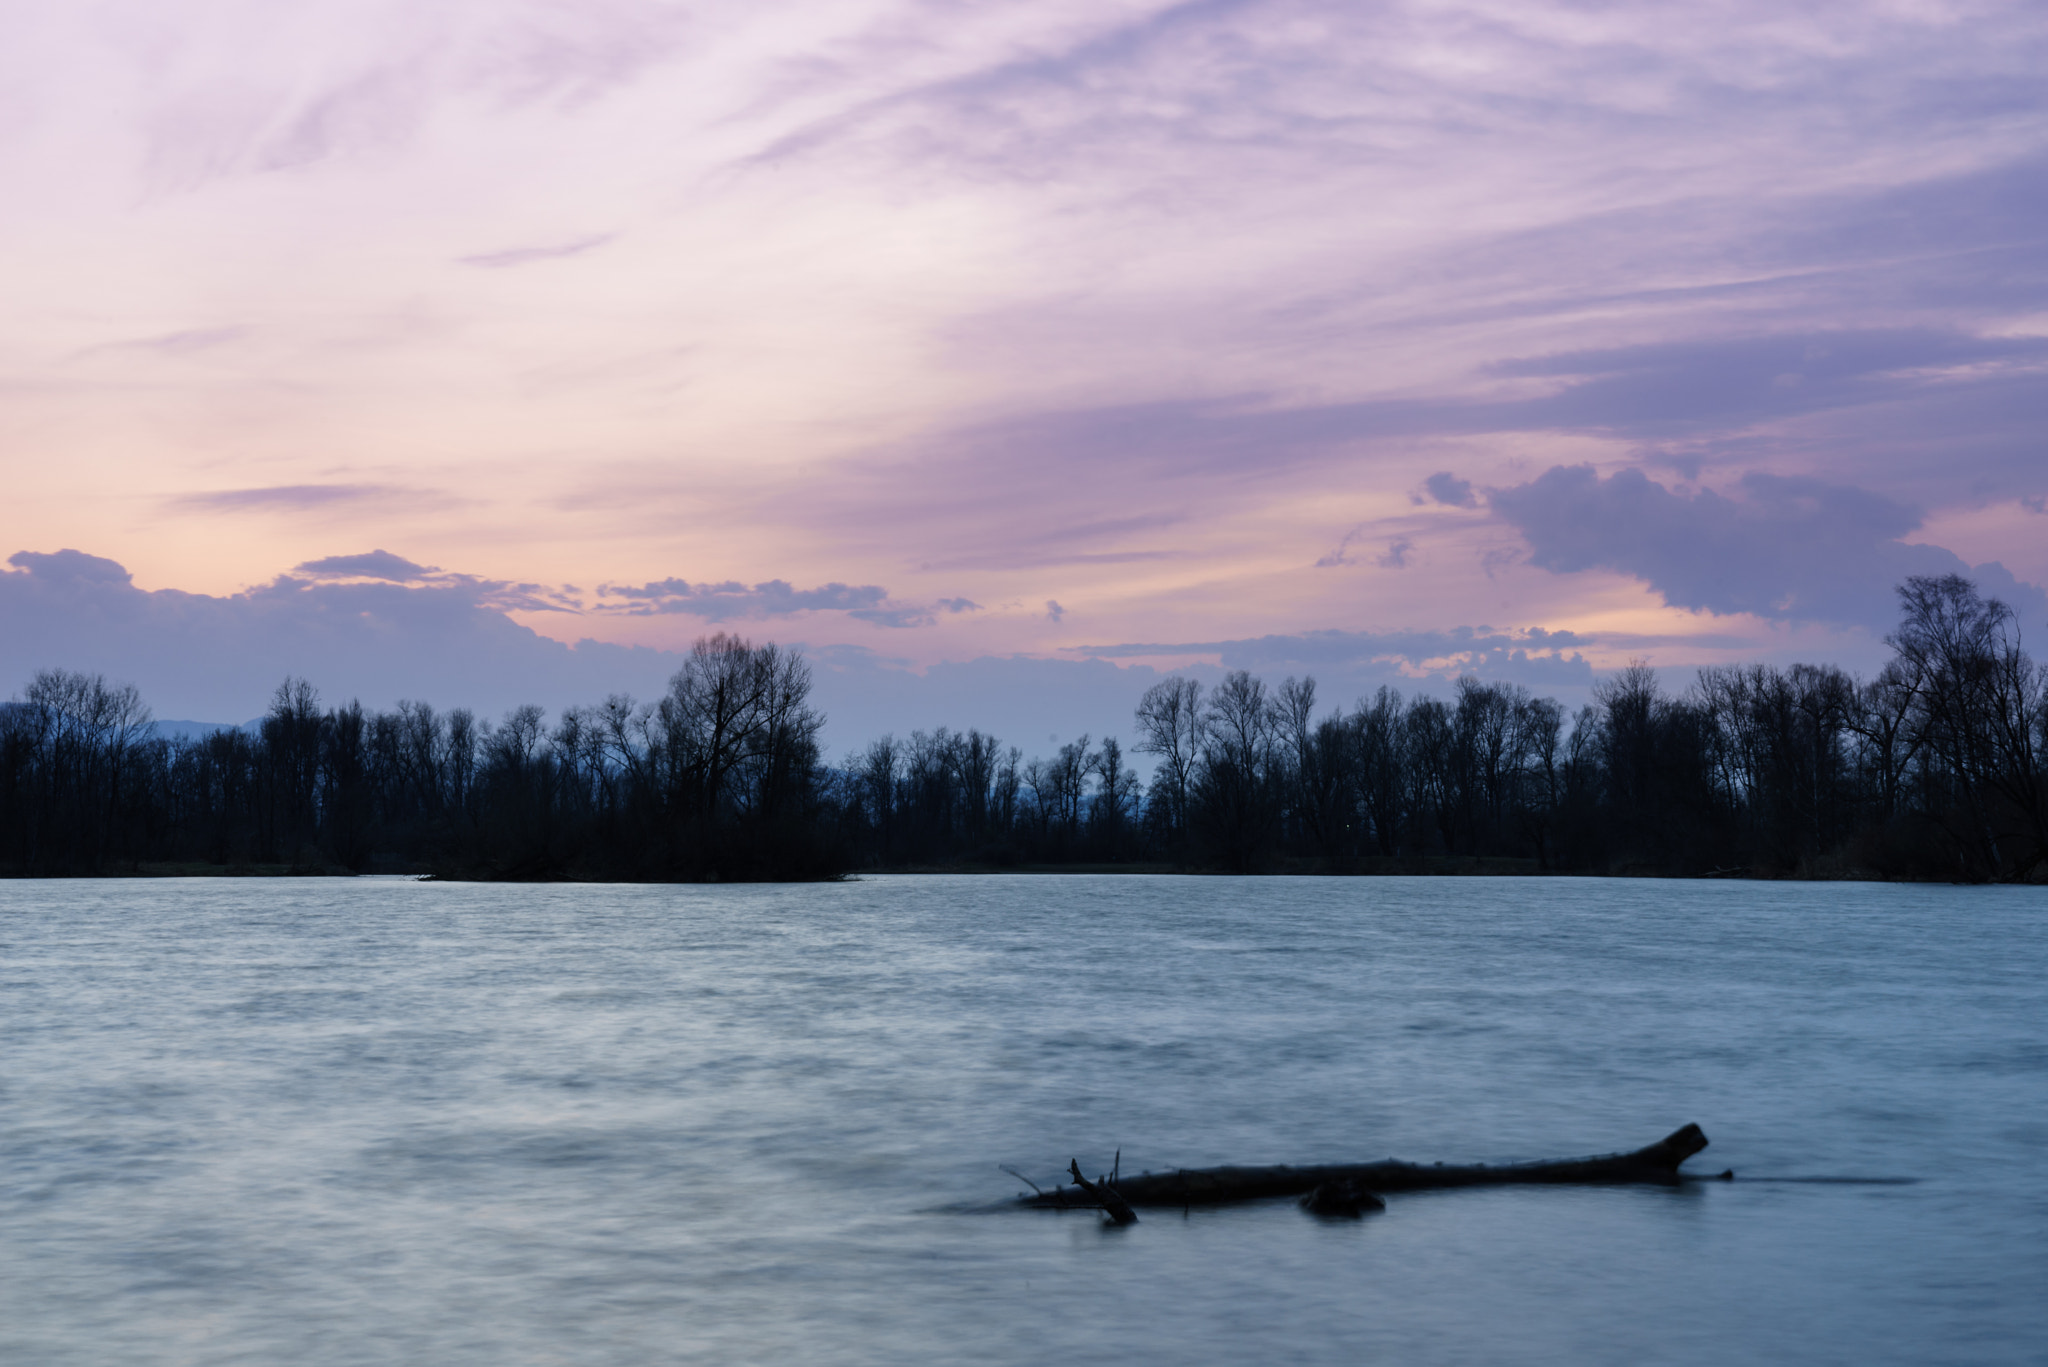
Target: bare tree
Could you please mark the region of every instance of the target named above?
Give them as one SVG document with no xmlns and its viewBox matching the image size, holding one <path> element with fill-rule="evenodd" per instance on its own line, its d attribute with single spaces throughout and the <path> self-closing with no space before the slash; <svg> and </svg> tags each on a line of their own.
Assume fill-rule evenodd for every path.
<svg viewBox="0 0 2048 1367">
<path fill-rule="evenodd" d="M 18 723 L 40 760 L 42 782 L 35 785 L 36 801 L 43 809 L 32 839 L 72 847 L 71 858 L 96 871 L 107 861 L 126 794 L 130 766 L 150 727 L 150 713 L 133 684 L 111 685 L 102 675 L 57 671 L 39 671 L 24 692 Z"/>
<path fill-rule="evenodd" d="M 1280 788 L 1273 766 L 1274 717 L 1263 681 L 1242 670 L 1231 671 L 1211 693 L 1203 715 L 1203 742 L 1196 788 L 1198 810 L 1226 867 L 1251 870 L 1265 858 L 1278 833 Z"/>
<path fill-rule="evenodd" d="M 1364 814 L 1370 825 L 1373 842 L 1380 856 L 1391 856 L 1398 853 L 1409 808 L 1404 756 L 1404 708 L 1400 692 L 1382 685 L 1368 706 L 1362 699 L 1348 726 L 1353 766 Z"/>
<path fill-rule="evenodd" d="M 2017 617 L 2002 600 L 1983 597 L 1975 584 L 1962 576 L 1911 577 L 1900 586 L 1902 623 L 1886 640 L 1897 653 L 1901 676 L 1912 681 L 1912 718 L 1927 782 L 1947 788 L 1960 812 L 1952 825 L 1967 862 L 1973 854 L 1993 877 L 2023 877 L 2048 858 L 2048 791 L 2044 791 L 2040 749 L 2044 706 L 2042 677 L 2023 648 Z"/>
<path fill-rule="evenodd" d="M 1142 796 L 1142 788 L 1135 771 L 1124 766 L 1120 744 L 1114 736 L 1104 738 L 1100 750 L 1090 757 L 1089 764 L 1098 781 L 1091 812 L 1091 823 L 1112 856 L 1120 854 L 1129 824 Z"/>
<path fill-rule="evenodd" d="M 1200 683 L 1177 675 L 1154 685 L 1144 694 L 1135 712 L 1139 738 L 1134 750 L 1158 756 L 1163 777 L 1172 838 L 1177 845 L 1185 844 L 1189 830 L 1189 803 L 1196 767 L 1204 743 L 1203 692 Z"/>
</svg>

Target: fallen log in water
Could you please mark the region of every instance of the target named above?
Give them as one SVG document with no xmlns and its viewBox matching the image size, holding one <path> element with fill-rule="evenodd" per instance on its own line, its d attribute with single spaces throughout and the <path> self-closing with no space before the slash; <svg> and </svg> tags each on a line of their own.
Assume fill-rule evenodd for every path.
<svg viewBox="0 0 2048 1367">
<path fill-rule="evenodd" d="M 1689 1124 L 1659 1142 L 1631 1152 L 1563 1160 L 1506 1164 L 1428 1165 L 1392 1160 L 1371 1163 L 1305 1166 L 1226 1167 L 1177 1170 L 1061 1187 L 1018 1198 L 1021 1205 L 1055 1209 L 1103 1209 L 1103 1188 L 1109 1187 L 1127 1207 L 1187 1206 L 1300 1196 L 1324 1187 L 1366 1194 L 1500 1184 L 1678 1184 L 1680 1164 L 1709 1145 L 1697 1124 Z"/>
</svg>

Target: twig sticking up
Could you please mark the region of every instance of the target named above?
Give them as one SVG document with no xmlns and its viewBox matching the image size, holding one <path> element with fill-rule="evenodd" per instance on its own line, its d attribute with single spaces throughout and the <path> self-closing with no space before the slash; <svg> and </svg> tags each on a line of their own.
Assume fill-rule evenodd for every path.
<svg viewBox="0 0 2048 1367">
<path fill-rule="evenodd" d="M 1076 1160 L 1070 1160 L 1070 1172 L 1079 1188 L 1098 1201 L 1111 1223 L 1119 1226 L 1134 1224 L 1138 1218 L 1130 1206 L 1108 1181 L 1099 1179 L 1095 1182 L 1091 1182 L 1083 1176 Z"/>
<path fill-rule="evenodd" d="M 1044 1191 L 1023 1174 L 1014 1168 L 1007 1165 L 998 1165 L 999 1169 L 1022 1181 L 1041 1197 L 1045 1195 Z"/>
</svg>

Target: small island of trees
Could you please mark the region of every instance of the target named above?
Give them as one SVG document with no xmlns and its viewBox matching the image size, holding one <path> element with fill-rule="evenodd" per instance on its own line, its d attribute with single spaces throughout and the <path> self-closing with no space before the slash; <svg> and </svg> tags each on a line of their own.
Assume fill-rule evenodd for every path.
<svg viewBox="0 0 2048 1367">
<path fill-rule="evenodd" d="M 2048 671 L 2027 657 L 2013 611 L 1960 576 L 1906 580 L 1889 662 L 1867 682 L 1829 665 L 1709 667 L 1675 696 L 1640 662 L 1602 681 L 1577 714 L 1520 686 L 1460 678 L 1447 698 L 1382 689 L 1347 710 L 1322 710 L 1314 680 L 1229 673 L 1214 688 L 1177 676 L 1150 688 L 1136 709 L 1133 748 L 1156 761 L 1146 785 L 1114 738 L 1076 741 L 1033 759 L 977 729 L 884 736 L 835 766 L 822 755 L 808 667 L 796 652 L 723 634 L 698 641 L 662 698 L 643 704 L 621 694 L 547 718 L 531 705 L 493 721 L 412 701 L 385 712 L 322 704 L 309 682 L 286 679 L 259 725 L 183 738 L 160 736 L 137 689 L 87 674 L 46 670 L 0 710 L 0 874 L 35 876 L 219 871 L 418 872 L 453 878 L 633 880 L 821 879 L 871 869 L 1077 867 L 1242 872 L 1545 872 L 2021 881 L 2048 878 Z"/>
</svg>

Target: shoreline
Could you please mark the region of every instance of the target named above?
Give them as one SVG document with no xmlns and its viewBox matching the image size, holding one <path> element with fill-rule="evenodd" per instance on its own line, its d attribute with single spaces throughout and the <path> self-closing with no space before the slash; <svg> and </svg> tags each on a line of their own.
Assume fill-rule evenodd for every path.
<svg viewBox="0 0 2048 1367">
<path fill-rule="evenodd" d="M 1695 873 L 1673 873 L 1638 867 L 1585 870 L 1543 869 L 1533 860 L 1477 856 L 1399 856 L 1338 861 L 1297 860 L 1247 873 L 1187 867 L 1162 862 L 984 863 L 905 864 L 846 870 L 834 878 L 790 880 L 701 880 L 705 886 L 722 881 L 844 882 L 871 876 L 1063 877 L 1080 876 L 1239 878 L 1282 880 L 1307 877 L 1346 878 L 1499 878 L 1830 883 L 1835 882 L 1899 883 L 1956 886 L 2043 886 L 2048 877 L 2000 882 L 1889 877 L 1867 869 L 1788 870 L 1719 869 Z M 133 867 L 89 873 L 34 873 L 0 870 L 0 880 L 98 880 L 405 877 L 419 881 L 598 885 L 672 882 L 696 884 L 699 880 L 463 877 L 461 873 L 420 865 L 351 870 L 342 867 L 295 864 L 210 864 L 190 862 L 147 862 Z"/>
</svg>

